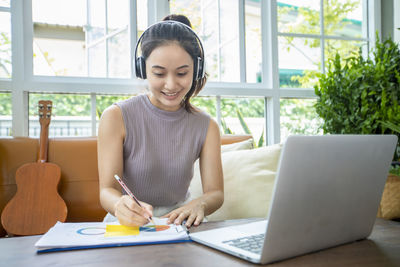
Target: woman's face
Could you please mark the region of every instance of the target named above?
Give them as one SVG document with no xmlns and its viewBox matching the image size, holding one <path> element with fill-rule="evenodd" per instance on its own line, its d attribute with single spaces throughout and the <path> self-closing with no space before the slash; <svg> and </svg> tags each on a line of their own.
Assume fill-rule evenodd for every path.
<svg viewBox="0 0 400 267">
<path fill-rule="evenodd" d="M 154 49 L 146 60 L 146 72 L 150 93 L 149 97 L 152 104 L 160 109 L 168 111 L 175 111 L 179 109 L 184 98 L 192 86 L 193 76 L 193 61 L 190 55 L 179 45 L 175 43 L 171 43 L 169 44 L 160 46 Z"/>
</svg>

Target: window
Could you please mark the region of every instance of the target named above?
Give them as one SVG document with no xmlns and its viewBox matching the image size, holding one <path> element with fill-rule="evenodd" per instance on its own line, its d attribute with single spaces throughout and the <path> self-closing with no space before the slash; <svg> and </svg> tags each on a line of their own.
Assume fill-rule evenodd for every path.
<svg viewBox="0 0 400 267">
<path fill-rule="evenodd" d="M 313 110 L 313 106 L 316 101 L 315 99 L 281 99 L 280 111 L 281 133 L 281 140 L 285 140 L 288 136 L 292 134 L 309 135 L 315 135 L 322 134 L 322 131 L 320 127 L 322 123 L 321 119 L 317 117 L 317 114 Z"/>
<path fill-rule="evenodd" d="M 11 93 L 7 92 L 0 92 L 0 137 L 6 136 L 10 136 L 12 135 L 12 131 L 11 102 Z"/>
<path fill-rule="evenodd" d="M 130 5 L 128 0 L 73 0 L 69 1 L 39 0 L 32 0 L 34 36 L 33 42 L 34 58 L 34 75 L 61 76 L 77 76 L 123 78 L 131 77 L 129 24 L 130 20 L 129 15 Z"/>
<path fill-rule="evenodd" d="M 147 84 L 135 78 L 131 60 L 136 41 L 146 28 L 169 13 L 180 13 L 188 16 L 194 29 L 203 41 L 206 61 L 206 70 L 209 75 L 208 83 L 198 98 L 193 99 L 193 103 L 211 114 L 221 126 L 221 132 L 230 130 L 238 134 L 250 131 L 257 141 L 262 137 L 270 144 L 282 141 L 290 134 L 319 134 L 319 121 L 313 108 L 315 97 L 313 86 L 317 80 L 317 74 L 325 71 L 330 58 L 338 52 L 345 57 L 362 49 L 365 54 L 378 29 L 379 21 L 372 21 L 379 1 L 365 0 L 273 0 L 269 1 L 255 0 L 201 0 L 197 1 L 185 0 L 37 0 L 15 1 L 0 0 L 0 101 L 3 106 L 0 115 L 0 135 L 38 136 L 37 100 L 50 99 L 54 102 L 53 117 L 50 126 L 50 136 L 96 135 L 99 116 L 107 106 L 143 91 Z M 33 20 L 23 12 L 31 12 Z M 16 40 L 14 45 L 10 42 L 12 37 Z M 249 129 L 245 130 L 243 120 Z M 11 62 L 11 52 L 15 53 Z"/>
<path fill-rule="evenodd" d="M 51 100 L 53 105 L 51 114 L 51 118 L 49 128 L 49 137 L 72 136 L 92 136 L 91 127 L 91 102 L 90 95 L 76 94 L 49 94 L 29 93 L 29 136 L 34 137 L 40 137 L 40 126 L 38 112 L 38 104 L 39 100 Z"/>
<path fill-rule="evenodd" d="M 11 78 L 12 74 L 11 63 L 11 26 L 10 5 L 10 1 L 0 1 L 0 78 Z"/>
<path fill-rule="evenodd" d="M 321 0 L 315 0 L 300 1 L 290 0 L 280 0 L 277 2 L 278 14 L 278 37 L 279 59 L 279 69 L 280 87 L 285 88 L 308 88 L 312 87 L 316 80 L 315 74 L 322 71 L 326 67 L 328 60 L 338 52 L 345 56 L 358 52 L 359 48 L 363 45 L 367 44 L 367 36 L 363 36 L 362 34 L 366 24 L 362 14 L 366 1 L 356 0 L 344 0 L 340 1 L 324 0 L 321 7 Z"/>
<path fill-rule="evenodd" d="M 221 98 L 222 124 L 223 132 L 227 134 L 251 134 L 254 139 L 256 144 L 264 145 L 265 135 L 265 131 L 264 108 L 265 106 L 263 98 Z"/>
<path fill-rule="evenodd" d="M 259 82 L 261 78 L 260 74 L 261 70 L 261 22 L 260 1 L 246 1 L 243 10 L 243 22 L 239 17 L 239 1 L 224 1 L 204 0 L 200 1 L 180 0 L 170 1 L 170 13 L 185 14 L 191 21 L 194 29 L 203 41 L 205 52 L 206 70 L 209 75 L 209 81 L 236 82 Z M 243 28 L 246 33 L 242 50 L 241 46 L 240 29 Z M 241 72 L 241 60 L 246 62 L 243 68 L 243 73 L 247 73 L 246 77 Z"/>
</svg>

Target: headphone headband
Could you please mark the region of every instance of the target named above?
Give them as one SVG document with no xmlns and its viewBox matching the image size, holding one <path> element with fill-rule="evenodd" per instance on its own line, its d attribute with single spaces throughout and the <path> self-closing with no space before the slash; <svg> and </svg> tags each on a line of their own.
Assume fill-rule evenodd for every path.
<svg viewBox="0 0 400 267">
<path fill-rule="evenodd" d="M 142 40 L 144 35 L 152 28 L 158 25 L 163 24 L 175 24 L 182 25 L 188 29 L 189 29 L 197 41 L 199 45 L 200 51 L 200 57 L 197 57 L 197 61 L 194 57 L 194 81 L 196 81 L 203 78 L 205 74 L 204 61 L 204 49 L 201 40 L 195 32 L 187 25 L 177 21 L 170 20 L 158 22 L 148 27 L 142 34 L 139 38 L 136 44 L 134 56 L 135 56 L 135 73 L 137 78 L 146 79 L 146 73 L 145 58 L 142 56 L 137 57 L 138 48 Z"/>
</svg>

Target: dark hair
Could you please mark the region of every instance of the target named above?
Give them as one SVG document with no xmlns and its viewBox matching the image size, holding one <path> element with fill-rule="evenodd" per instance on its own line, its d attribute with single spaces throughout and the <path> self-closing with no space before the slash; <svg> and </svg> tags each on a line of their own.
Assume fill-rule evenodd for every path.
<svg viewBox="0 0 400 267">
<path fill-rule="evenodd" d="M 161 23 L 153 25 L 143 34 L 140 47 L 142 56 L 146 60 L 155 48 L 172 43 L 175 43 L 179 45 L 192 57 L 194 65 L 194 75 L 198 57 L 204 59 L 203 51 L 196 36 L 192 30 L 185 25 L 179 22 L 177 23 Z M 196 80 L 194 76 L 192 86 L 184 98 L 183 105 L 188 112 L 192 112 L 196 110 L 190 103 L 190 98 L 197 95 L 203 88 L 207 80 L 206 74 L 203 78 Z"/>
<path fill-rule="evenodd" d="M 183 23 L 191 28 L 192 28 L 191 22 L 190 21 L 185 15 L 175 14 L 171 14 L 166 16 L 161 20 L 164 21 L 169 21 L 167 20 L 177 21 Z"/>
</svg>

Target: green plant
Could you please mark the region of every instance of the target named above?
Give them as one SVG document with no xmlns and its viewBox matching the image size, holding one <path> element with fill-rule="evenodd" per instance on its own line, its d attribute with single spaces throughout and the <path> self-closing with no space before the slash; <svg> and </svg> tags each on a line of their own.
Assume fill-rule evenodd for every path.
<svg viewBox="0 0 400 267">
<path fill-rule="evenodd" d="M 364 58 L 361 52 L 361 48 L 358 53 L 354 53 L 346 59 L 342 59 L 339 54 L 329 61 L 327 72 L 319 75 L 319 80 L 316 86 L 314 86 L 316 95 L 319 97 L 315 105 L 317 114 L 324 120 L 322 126 L 323 132 L 333 134 L 395 134 L 400 138 L 400 131 L 392 126 L 400 125 L 400 50 L 398 45 L 389 38 L 381 43 L 378 37 L 375 46 L 371 53 L 371 57 Z M 394 159 L 399 160 L 399 146 L 397 148 Z"/>
</svg>

